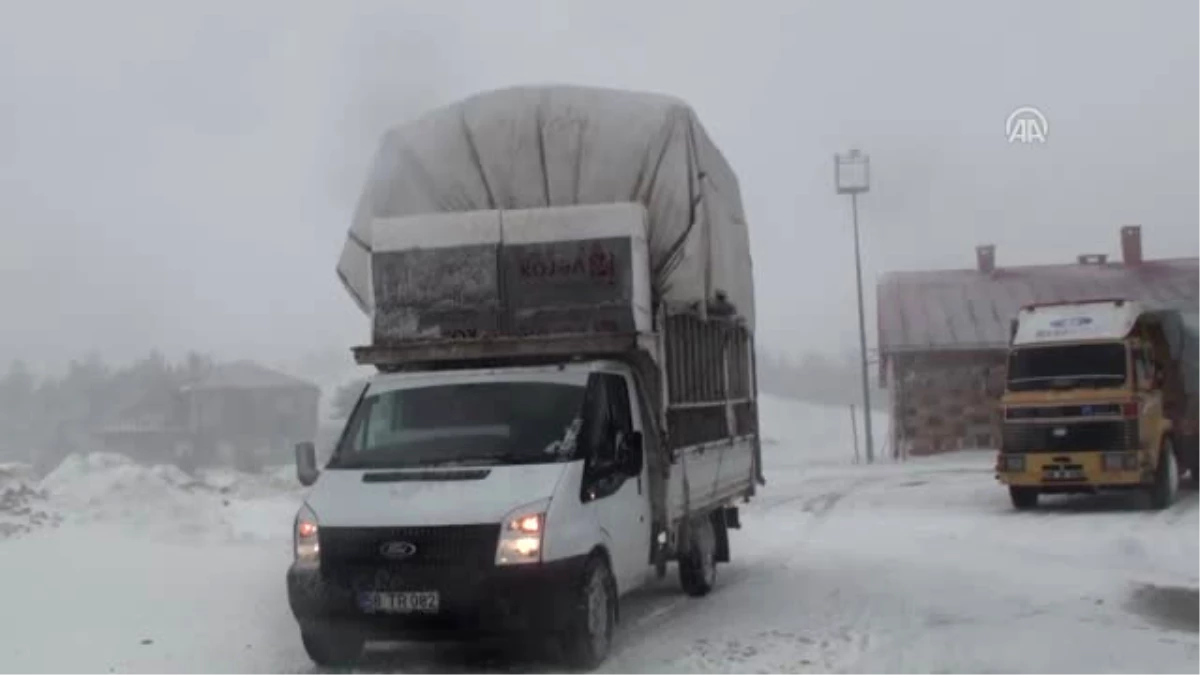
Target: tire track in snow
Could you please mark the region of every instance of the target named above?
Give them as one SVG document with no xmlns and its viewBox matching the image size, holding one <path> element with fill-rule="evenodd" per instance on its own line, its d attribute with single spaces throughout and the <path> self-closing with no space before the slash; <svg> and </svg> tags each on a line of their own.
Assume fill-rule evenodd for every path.
<svg viewBox="0 0 1200 675">
<path fill-rule="evenodd" d="M 1172 524 L 1177 523 L 1197 509 L 1200 502 L 1200 496 L 1194 491 L 1190 491 L 1185 493 L 1181 493 L 1178 501 L 1167 510 L 1153 515 L 1160 519 L 1167 524 Z"/>
<path fill-rule="evenodd" d="M 841 616 L 834 614 L 832 622 L 793 621 L 788 602 L 797 601 L 808 607 L 809 594 L 817 594 L 816 607 L 839 606 L 839 592 L 803 582 L 805 565 L 782 564 L 781 549 L 725 567 L 712 594 L 703 598 L 677 597 L 642 613 L 636 620 L 623 622 L 612 656 L 600 672 L 843 672 L 872 647 L 875 616 L 865 607 Z M 766 614 L 744 625 L 732 613 L 741 605 L 755 606 Z M 788 592 L 781 601 L 780 589 L 797 588 L 800 580 L 801 596 L 793 599 Z"/>
<path fill-rule="evenodd" d="M 636 592 L 624 602 L 635 608 L 632 616 L 623 617 L 609 662 L 619 669 L 626 658 L 631 657 L 654 640 L 656 636 L 690 615 L 690 610 L 697 604 L 718 600 L 723 594 L 736 592 L 738 586 L 746 580 L 759 578 L 763 572 L 776 573 L 772 570 L 759 569 L 765 566 L 762 559 L 739 561 L 735 549 L 733 562 L 719 566 L 717 586 L 711 594 L 703 598 L 695 598 L 685 595 L 674 580 L 661 582 L 646 590 Z M 884 477 L 875 476 L 840 482 L 832 489 L 817 490 L 814 495 L 802 488 L 818 483 L 829 484 L 828 480 L 817 478 L 806 479 L 795 485 L 789 486 L 789 493 L 774 498 L 764 495 L 757 498 L 746 510 L 746 515 L 751 519 L 760 514 L 775 514 L 780 508 L 799 504 L 802 511 L 813 517 L 813 524 L 823 519 L 846 497 L 863 486 L 879 481 Z M 673 597 L 657 600 L 663 593 L 671 593 Z M 674 576 L 675 568 L 671 568 L 667 578 Z M 642 603 L 648 603 L 649 607 L 636 607 Z"/>
<path fill-rule="evenodd" d="M 881 472 L 849 479 L 833 479 L 833 487 L 829 477 L 815 477 L 806 479 L 790 487 L 793 494 L 776 497 L 763 497 L 746 509 L 748 513 L 774 513 L 777 509 L 800 502 L 802 511 L 813 515 L 817 521 L 823 520 L 843 501 L 850 496 L 868 489 L 880 487 L 915 487 L 924 485 L 923 479 L 964 474 L 989 474 L 990 470 L 955 467 L 914 468 L 905 471 Z M 823 488 L 811 493 L 803 489 L 817 483 Z M 889 468 L 893 465 L 880 465 Z"/>
<path fill-rule="evenodd" d="M 868 485 L 882 481 L 885 477 L 873 476 L 860 478 L 846 482 L 842 482 L 832 489 L 817 490 L 812 493 L 805 491 L 798 491 L 794 494 L 773 498 L 766 498 L 746 510 L 751 513 L 772 513 L 781 508 L 799 503 L 801 511 L 820 519 L 826 516 L 848 495 Z M 812 483 L 821 482 L 828 486 L 828 481 L 812 478 L 796 487 L 802 488 Z"/>
<path fill-rule="evenodd" d="M 801 523 L 788 537 L 754 550 L 752 557 L 739 562 L 736 551 L 733 563 L 720 566 L 721 574 L 713 594 L 704 598 L 693 598 L 681 595 L 638 612 L 637 619 L 623 621 L 607 670 L 628 670 L 630 662 L 636 662 L 636 654 L 682 622 L 705 610 L 696 603 L 710 603 L 726 593 L 739 593 L 739 586 L 748 580 L 768 583 L 770 579 L 793 573 L 793 567 L 778 563 L 793 560 L 794 546 L 805 542 L 806 529 Z M 854 659 L 868 649 L 870 642 L 870 622 L 866 616 L 858 616 L 851 624 L 835 626 L 812 635 L 793 631 L 761 630 L 749 635 L 721 639 L 699 638 L 691 642 L 687 652 L 678 657 L 684 660 L 698 659 L 715 668 L 741 670 L 751 661 L 778 651 L 778 642 L 794 642 L 800 653 L 786 663 L 774 663 L 774 669 L 829 671 L 834 664 Z M 746 508 L 746 522 L 753 522 L 757 516 L 778 516 L 790 506 L 809 516 L 808 527 L 817 526 L 830 517 L 846 499 L 871 488 L 913 481 L 914 472 L 884 473 L 848 478 L 812 477 L 787 486 L 787 493 L 777 496 L 762 495 Z M 964 473 L 960 467 L 918 471 L 917 475 Z"/>
<path fill-rule="evenodd" d="M 814 526 L 835 523 L 841 508 L 869 495 L 913 487 L 936 493 L 945 478 L 954 492 L 965 494 L 953 477 L 979 476 L 981 480 L 992 474 L 987 468 L 909 468 L 905 471 L 860 475 L 830 475 L 790 481 L 778 495 L 763 495 L 746 510 L 744 522 L 796 516 L 793 533 L 777 543 L 766 539 L 754 549 L 754 561 L 735 563 L 743 576 L 732 596 L 760 608 L 766 613 L 746 625 L 722 623 L 716 609 L 690 606 L 684 597 L 632 628 L 640 638 L 625 645 L 613 667 L 613 671 L 752 672 L 856 672 L 893 652 L 896 659 L 926 658 L 919 652 L 909 655 L 910 643 L 928 642 L 927 632 L 970 630 L 966 626 L 996 623 L 997 616 L 981 617 L 924 597 L 913 601 L 902 598 L 898 606 L 923 617 L 917 626 L 896 620 L 900 613 L 850 605 L 830 618 L 837 624 L 821 628 L 795 626 L 780 614 L 757 583 L 768 586 L 803 580 L 805 565 L 779 564 L 783 554 L 810 537 Z M 1092 622 L 1091 605 L 1069 596 L 1048 603 L 998 597 L 998 613 L 1017 621 L 1025 617 L 1068 624 Z M 1000 499 L 972 500 L 983 519 L 1031 518 L 1030 527 L 1062 527 L 1086 517 L 1095 507 L 1065 505 L 1048 513 L 1012 514 L 1000 508 Z M 1102 522 L 1123 523 L 1133 532 L 1150 524 L 1171 525 L 1196 514 L 1196 496 L 1185 493 L 1177 504 L 1165 512 L 1129 513 L 1128 508 L 1099 510 Z M 1053 548 L 1021 553 L 1057 564 L 1076 564 Z M 1006 544 L 999 547 L 1004 555 L 1016 553 Z M 959 655 L 950 659 L 967 659 L 972 657 Z M 675 646 L 674 652 L 663 647 L 668 644 Z M 740 582 L 753 579 L 753 586 Z"/>
<path fill-rule="evenodd" d="M 677 581 L 673 579 L 675 568 L 671 568 L 664 580 L 655 584 L 649 589 L 635 592 L 622 601 L 622 618 L 608 664 L 614 667 L 621 663 L 624 657 L 631 656 L 647 644 L 653 641 L 658 634 L 689 615 L 688 609 L 704 610 L 703 605 L 713 606 L 714 601 L 719 603 L 722 595 L 733 592 L 744 582 L 755 578 L 755 565 L 751 560 L 747 564 L 730 563 L 720 565 L 715 589 L 707 596 L 698 599 L 684 594 Z M 644 603 L 649 606 L 638 607 Z"/>
</svg>

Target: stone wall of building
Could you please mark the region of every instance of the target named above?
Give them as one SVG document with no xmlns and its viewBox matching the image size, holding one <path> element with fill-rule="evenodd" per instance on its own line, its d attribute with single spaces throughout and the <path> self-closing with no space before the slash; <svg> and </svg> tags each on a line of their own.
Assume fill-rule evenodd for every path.
<svg viewBox="0 0 1200 675">
<path fill-rule="evenodd" d="M 1004 354 L 1000 352 L 975 352 L 971 353 L 925 353 L 895 358 L 889 383 L 891 397 L 892 431 L 894 446 L 901 456 L 918 456 L 963 449 L 998 448 L 1001 422 L 999 403 L 1004 377 Z"/>
</svg>

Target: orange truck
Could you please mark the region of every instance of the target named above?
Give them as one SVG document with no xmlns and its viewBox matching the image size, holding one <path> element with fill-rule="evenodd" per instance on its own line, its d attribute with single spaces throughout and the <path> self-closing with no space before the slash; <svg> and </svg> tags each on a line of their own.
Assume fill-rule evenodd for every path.
<svg viewBox="0 0 1200 675">
<path fill-rule="evenodd" d="M 997 481 L 1007 486 L 1015 509 L 1035 509 L 1041 495 L 1125 491 L 1143 492 L 1154 509 L 1167 509 L 1176 498 L 1182 477 L 1194 485 L 1197 478 L 1197 311 L 1151 309 L 1129 298 L 1026 305 L 1013 321 L 1003 401 L 1003 433 L 996 465 Z"/>
</svg>

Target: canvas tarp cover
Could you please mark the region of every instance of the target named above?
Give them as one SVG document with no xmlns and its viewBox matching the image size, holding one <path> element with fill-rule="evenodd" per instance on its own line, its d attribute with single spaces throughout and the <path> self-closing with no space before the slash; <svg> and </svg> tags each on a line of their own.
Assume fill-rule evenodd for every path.
<svg viewBox="0 0 1200 675">
<path fill-rule="evenodd" d="M 355 213 L 336 271 L 350 294 L 365 313 L 372 314 L 371 262 L 372 224 L 377 219 L 433 213 L 629 202 L 644 203 L 649 215 L 649 243 L 655 298 L 673 306 L 715 302 L 721 295 L 753 329 L 754 301 L 748 231 L 736 177 L 687 104 L 665 96 L 604 89 L 556 86 L 512 88 L 480 94 L 437 110 L 419 120 L 393 128 L 383 137 Z"/>
<path fill-rule="evenodd" d="M 1190 396 L 1196 396 L 1200 377 L 1200 340 L 1197 311 L 1166 311 L 1161 313 L 1165 337 L 1168 343 L 1172 358 L 1179 369 L 1185 393 Z"/>
</svg>

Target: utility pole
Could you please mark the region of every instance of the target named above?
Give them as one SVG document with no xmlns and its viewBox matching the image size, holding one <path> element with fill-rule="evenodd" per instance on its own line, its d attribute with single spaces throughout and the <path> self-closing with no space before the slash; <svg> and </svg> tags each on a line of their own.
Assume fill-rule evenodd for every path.
<svg viewBox="0 0 1200 675">
<path fill-rule="evenodd" d="M 863 409 L 865 450 L 866 459 L 869 464 L 874 462 L 874 449 L 872 429 L 866 332 L 857 196 L 869 190 L 869 157 L 854 148 L 845 154 L 835 154 L 835 180 L 837 194 L 849 194 L 851 200 L 857 293 Z"/>
</svg>

